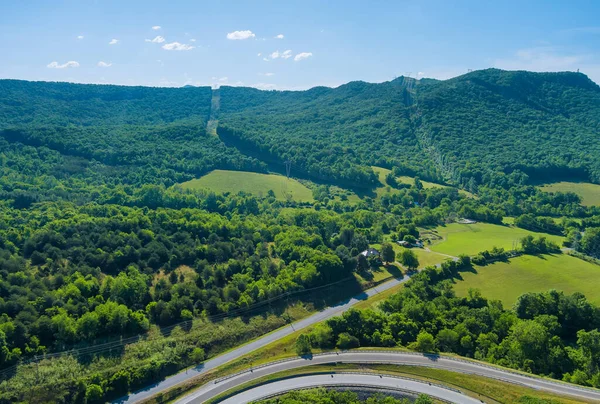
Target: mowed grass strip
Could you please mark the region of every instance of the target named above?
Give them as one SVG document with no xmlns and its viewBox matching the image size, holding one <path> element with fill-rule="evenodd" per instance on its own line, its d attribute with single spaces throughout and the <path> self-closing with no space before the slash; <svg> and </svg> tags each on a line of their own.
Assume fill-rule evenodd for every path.
<svg viewBox="0 0 600 404">
<path fill-rule="evenodd" d="M 556 182 L 558 183 L 546 184 L 540 187 L 541 190 L 547 192 L 571 192 L 579 195 L 582 199 L 582 204 L 586 206 L 600 206 L 600 185 L 596 184 L 581 182 Z"/>
<path fill-rule="evenodd" d="M 196 179 L 185 182 L 179 185 L 183 188 L 196 189 L 208 189 L 215 192 L 222 193 L 228 192 L 232 193 L 245 192 L 258 196 L 266 196 L 269 190 L 273 191 L 277 199 L 286 200 L 286 193 L 291 195 L 292 199 L 299 202 L 313 202 L 312 191 L 301 183 L 294 179 L 288 179 L 281 175 L 256 173 L 252 172 L 223 170 L 214 170 L 208 174 Z"/>
<path fill-rule="evenodd" d="M 535 237 L 543 236 L 561 246 L 563 237 L 541 233 L 532 232 L 521 228 L 490 224 L 486 223 L 464 224 L 453 223 L 445 226 L 438 226 L 435 230 L 438 235 L 442 237 L 442 240 L 435 241 L 428 247 L 433 251 L 454 256 L 461 254 L 474 255 L 482 251 L 491 249 L 495 246 L 510 250 L 513 246 L 515 242 L 518 243 L 520 239 L 527 235 L 532 235 Z"/>
<path fill-rule="evenodd" d="M 483 267 L 475 266 L 477 273 L 467 272 L 461 272 L 463 280 L 457 281 L 454 288 L 458 296 L 466 296 L 469 288 L 479 289 L 485 297 L 502 301 L 505 307 L 511 307 L 520 295 L 529 292 L 542 292 L 554 289 L 570 294 L 577 292 L 583 293 L 589 301 L 597 305 L 600 304 L 600 266 L 565 254 L 534 256 L 525 255 L 511 259 L 510 262 L 497 262 Z"/>
</svg>

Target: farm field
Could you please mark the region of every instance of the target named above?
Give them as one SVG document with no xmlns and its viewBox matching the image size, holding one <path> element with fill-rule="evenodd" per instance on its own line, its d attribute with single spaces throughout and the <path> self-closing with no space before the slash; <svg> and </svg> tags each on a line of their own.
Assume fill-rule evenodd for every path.
<svg viewBox="0 0 600 404">
<path fill-rule="evenodd" d="M 495 246 L 507 249 L 512 249 L 513 243 L 518 241 L 525 236 L 530 234 L 535 237 L 544 236 L 561 246 L 563 237 L 541 233 L 532 232 L 521 228 L 497 225 L 485 223 L 465 224 L 452 223 L 445 226 L 438 226 L 434 231 L 443 240 L 435 241 L 429 247 L 432 251 L 455 256 L 462 254 L 474 255 L 482 251 L 491 249 Z"/>
<path fill-rule="evenodd" d="M 593 304 L 600 304 L 600 296 L 597 292 L 600 287 L 600 266 L 582 260 L 578 258 L 563 254 L 553 255 L 534 256 L 526 255 L 514 258 L 507 262 L 497 262 L 483 267 L 475 266 L 477 273 L 467 272 L 461 272 L 462 280 L 457 282 L 454 287 L 458 296 L 466 296 L 469 288 L 479 289 L 486 298 L 502 300 L 505 307 L 511 307 L 520 295 L 527 292 L 540 292 L 555 289 L 570 294 L 581 291 Z"/>
<path fill-rule="evenodd" d="M 387 185 L 385 178 L 391 171 L 391 170 L 380 167 L 372 166 L 372 169 L 378 174 L 379 180 L 382 185 L 376 189 L 377 196 L 380 196 L 388 192 L 388 187 L 390 193 L 398 192 L 398 190 L 392 188 Z M 421 180 L 424 189 L 439 188 L 447 188 L 448 186 L 423 180 Z M 410 185 L 414 185 L 414 177 L 406 176 L 397 176 L 397 181 L 401 183 Z M 459 193 L 463 194 L 467 196 L 474 197 L 471 193 L 461 189 L 459 189 Z"/>
<path fill-rule="evenodd" d="M 446 260 L 451 259 L 449 256 L 420 248 L 412 248 L 411 250 L 417 255 L 419 262 L 419 269 L 425 268 L 425 267 L 442 263 Z M 400 246 L 396 243 L 390 241 L 396 253 L 397 260 L 400 253 L 408 248 Z M 381 244 L 374 244 L 373 247 L 379 250 L 381 249 Z"/>
<path fill-rule="evenodd" d="M 259 196 L 265 196 L 270 189 L 274 192 L 277 199 L 286 200 L 285 192 L 290 193 L 293 200 L 301 202 L 312 202 L 313 199 L 311 190 L 296 180 L 292 179 L 287 180 L 284 176 L 272 174 L 265 174 L 241 171 L 219 170 L 215 170 L 200 178 L 185 182 L 179 185 L 183 188 L 196 189 L 208 189 L 215 192 L 227 192 L 236 193 L 241 191 L 250 193 Z"/>
<path fill-rule="evenodd" d="M 435 265 L 439 264 L 447 260 L 451 259 L 451 257 L 438 253 L 420 248 L 412 248 L 411 250 L 416 254 L 419 261 L 419 267 L 420 269 L 424 268 L 428 266 Z M 397 255 L 406 248 L 400 246 L 396 244 L 394 247 Z"/>
<path fill-rule="evenodd" d="M 582 204 L 586 206 L 600 206 L 600 185 L 596 184 L 581 182 L 556 182 L 558 183 L 547 184 L 540 186 L 540 189 L 546 192 L 572 192 L 578 195 L 582 198 Z"/>
</svg>

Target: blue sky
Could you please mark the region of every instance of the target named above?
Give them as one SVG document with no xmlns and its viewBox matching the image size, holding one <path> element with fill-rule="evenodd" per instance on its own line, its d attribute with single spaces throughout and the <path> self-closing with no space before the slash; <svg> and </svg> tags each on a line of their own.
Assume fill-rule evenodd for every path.
<svg viewBox="0 0 600 404">
<path fill-rule="evenodd" d="M 0 78 L 159 86 L 206 85 L 243 85 L 269 89 L 303 89 L 318 85 L 335 86 L 354 80 L 382 82 L 404 74 L 421 77 L 449 78 L 476 69 L 491 67 L 545 71 L 581 70 L 600 84 L 600 1 L 390 1 L 345 1 L 281 0 L 277 1 L 127 0 L 14 1 L 0 3 Z"/>
</svg>

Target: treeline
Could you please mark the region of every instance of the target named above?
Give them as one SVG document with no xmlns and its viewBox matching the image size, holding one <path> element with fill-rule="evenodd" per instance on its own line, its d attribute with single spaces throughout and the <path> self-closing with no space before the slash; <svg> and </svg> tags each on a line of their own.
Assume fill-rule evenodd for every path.
<svg viewBox="0 0 600 404">
<path fill-rule="evenodd" d="M 328 403 L 342 404 L 430 404 L 434 402 L 429 396 L 423 394 L 418 396 L 416 400 L 406 399 L 399 399 L 379 393 L 364 399 L 359 398 L 358 394 L 351 391 L 341 391 L 321 389 L 315 389 L 313 390 L 305 390 L 289 392 L 275 398 L 257 401 L 257 404 L 303 404 L 307 403 L 314 404 L 330 404 Z"/>
<path fill-rule="evenodd" d="M 75 127 L 160 124 L 182 121 L 201 123 L 207 121 L 210 113 L 212 92 L 210 87 L 171 88 L 159 88 L 135 86 L 100 85 L 51 82 L 35 82 L 16 80 L 0 80 L 0 130 L 12 127 Z"/>
<path fill-rule="evenodd" d="M 421 352 L 450 352 L 504 366 L 584 385 L 600 387 L 600 309 L 590 304 L 580 292 L 569 295 L 553 290 L 541 293 L 528 293 L 521 296 L 512 310 L 505 309 L 499 301 L 489 301 L 476 290 L 470 290 L 467 297 L 456 297 L 452 287 L 452 280 L 460 270 L 471 265 L 465 256 L 458 261 L 442 263 L 440 271 L 433 267 L 426 269 L 413 277 L 400 292 L 385 300 L 380 306 L 380 310 L 369 309 L 359 310 L 353 309 L 318 326 L 306 337 L 314 347 L 348 349 L 362 347 L 376 347 L 405 346 Z"/>
</svg>

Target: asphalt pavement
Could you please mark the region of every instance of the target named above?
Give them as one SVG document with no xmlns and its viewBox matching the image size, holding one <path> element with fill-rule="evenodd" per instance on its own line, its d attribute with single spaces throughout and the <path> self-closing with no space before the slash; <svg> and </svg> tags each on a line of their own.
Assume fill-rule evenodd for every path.
<svg viewBox="0 0 600 404">
<path fill-rule="evenodd" d="M 356 304 L 367 299 L 372 296 L 405 282 L 409 279 L 408 275 L 401 279 L 393 279 L 361 293 L 334 306 L 329 307 L 312 315 L 250 342 L 246 344 L 207 361 L 202 364 L 167 378 L 159 382 L 114 401 L 113 403 L 128 404 L 135 403 L 171 388 L 194 377 L 207 372 L 233 360 L 240 358 L 251 352 L 291 334 L 296 331 L 341 314 L 349 309 Z"/>
<path fill-rule="evenodd" d="M 383 375 L 363 374 L 339 374 L 327 375 L 317 375 L 301 376 L 290 379 L 281 380 L 244 391 L 221 402 L 221 404 L 245 404 L 292 390 L 321 387 L 350 387 L 359 389 L 365 387 L 386 390 L 393 390 L 412 393 L 422 393 L 443 400 L 458 404 L 481 404 L 481 400 L 467 396 L 459 392 L 425 382 Z"/>
<path fill-rule="evenodd" d="M 176 404 L 197 404 L 202 403 L 240 385 L 257 380 L 263 377 L 308 366 L 337 363 L 352 363 L 373 364 L 378 363 L 429 367 L 482 376 L 551 393 L 570 396 L 591 401 L 600 402 L 600 390 L 575 385 L 528 375 L 476 362 L 443 356 L 393 351 L 347 351 L 315 355 L 309 358 L 298 358 L 276 362 L 245 371 L 227 378 L 206 384 L 194 392 L 176 401 Z"/>
</svg>

